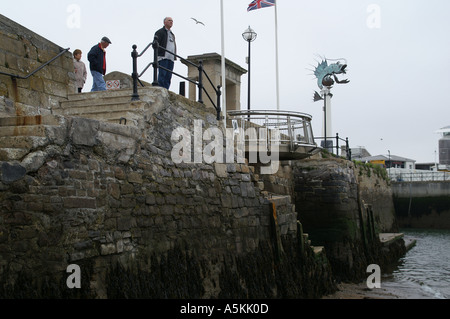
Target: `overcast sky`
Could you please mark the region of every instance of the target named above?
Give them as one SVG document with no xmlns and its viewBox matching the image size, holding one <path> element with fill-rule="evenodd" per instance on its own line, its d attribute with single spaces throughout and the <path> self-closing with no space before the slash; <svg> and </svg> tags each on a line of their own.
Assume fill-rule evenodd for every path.
<svg viewBox="0 0 450 319">
<path fill-rule="evenodd" d="M 323 103 L 312 101 L 314 91 L 319 90 L 311 70 L 316 66 L 320 56 L 332 59 L 345 58 L 348 63 L 348 74 L 343 77 L 352 80 L 349 84 L 333 87 L 332 112 L 333 132 L 349 138 L 352 147 L 365 146 L 372 155 L 389 153 L 413 159 L 419 162 L 434 162 L 440 136 L 435 131 L 450 124 L 449 94 L 450 86 L 450 0 L 278 0 L 280 87 L 280 105 L 282 110 L 304 112 L 312 115 L 315 135 L 322 136 Z M 106 34 L 113 43 L 107 50 L 108 72 L 119 71 L 132 74 L 131 52 L 133 43 L 141 50 L 151 41 L 156 30 L 161 27 L 163 18 L 167 16 L 173 17 L 179 53 L 182 57 L 213 52 L 221 53 L 220 22 L 220 0 L 129 1 L 101 0 L 50 0 L 32 1 L 2 1 L 0 13 L 30 29 L 64 48 L 81 49 L 84 54 L 82 60 L 87 64 L 87 52 Z M 257 32 L 258 38 L 252 45 L 252 109 L 276 110 L 275 23 L 274 7 L 247 12 L 247 7 L 251 0 L 224 0 L 225 24 L 225 49 L 226 57 L 246 69 L 247 44 L 242 38 L 242 34 L 249 25 Z M 247 74 L 242 79 L 241 108 L 247 108 Z M 175 72 L 187 75 L 187 67 L 177 61 Z M 139 62 L 142 68 L 151 60 L 151 53 Z M 90 74 L 85 91 L 89 91 L 92 82 Z M 172 91 L 178 91 L 178 80 L 174 80 Z M 205 26 L 194 23 L 192 17 L 204 22 Z M 151 71 L 143 79 L 151 83 Z"/>
</svg>

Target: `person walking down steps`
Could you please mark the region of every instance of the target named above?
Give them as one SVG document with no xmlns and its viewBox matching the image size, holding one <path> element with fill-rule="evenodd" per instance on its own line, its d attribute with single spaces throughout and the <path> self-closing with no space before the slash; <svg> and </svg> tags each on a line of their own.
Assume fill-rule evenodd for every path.
<svg viewBox="0 0 450 319">
<path fill-rule="evenodd" d="M 88 59 L 90 63 L 90 69 L 93 79 L 93 86 L 91 92 L 100 91 L 106 91 L 106 83 L 103 77 L 106 73 L 106 49 L 111 43 L 108 37 L 103 37 L 100 43 L 92 47 L 92 48 L 88 54 Z"/>
</svg>

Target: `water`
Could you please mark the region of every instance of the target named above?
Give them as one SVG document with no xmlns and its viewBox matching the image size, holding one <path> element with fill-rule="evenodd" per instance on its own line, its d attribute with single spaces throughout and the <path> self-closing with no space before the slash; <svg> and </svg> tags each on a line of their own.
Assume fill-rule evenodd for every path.
<svg viewBox="0 0 450 319">
<path fill-rule="evenodd" d="M 392 271 L 388 272 L 382 278 L 382 287 L 393 292 L 402 299 L 450 299 L 450 230 L 402 230 L 406 238 L 413 238 L 417 241 L 416 246 L 409 251 L 399 262 Z"/>
</svg>

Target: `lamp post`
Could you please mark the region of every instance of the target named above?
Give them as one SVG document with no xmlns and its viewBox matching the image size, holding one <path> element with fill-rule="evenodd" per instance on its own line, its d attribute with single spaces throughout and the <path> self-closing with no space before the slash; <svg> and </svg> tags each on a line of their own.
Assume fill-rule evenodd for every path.
<svg viewBox="0 0 450 319">
<path fill-rule="evenodd" d="M 251 90 L 251 42 L 255 41 L 257 37 L 257 33 L 249 26 L 247 30 L 242 34 L 244 40 L 248 42 L 248 62 L 247 60 L 248 66 L 248 109 L 250 112 L 251 106 L 250 107 L 251 98 L 251 94 L 250 96 Z"/>
<path fill-rule="evenodd" d="M 331 146 L 329 148 L 328 138 L 328 134 L 331 134 L 332 131 L 331 126 L 331 99 L 333 95 L 331 93 L 331 89 L 335 82 L 329 75 L 323 79 L 322 83 L 324 87 L 321 93 L 323 94 L 324 104 L 324 148 L 331 152 L 333 148 L 333 143 L 334 142 L 330 141 Z"/>
<path fill-rule="evenodd" d="M 391 173 L 391 165 L 392 167 L 391 158 L 391 154 L 390 150 L 388 150 L 389 162 L 389 166 L 388 175 L 390 179 Z"/>
</svg>

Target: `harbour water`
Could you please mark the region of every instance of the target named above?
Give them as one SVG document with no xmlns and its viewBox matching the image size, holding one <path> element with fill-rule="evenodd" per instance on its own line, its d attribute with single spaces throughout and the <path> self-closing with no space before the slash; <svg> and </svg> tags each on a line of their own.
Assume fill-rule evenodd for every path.
<svg viewBox="0 0 450 319">
<path fill-rule="evenodd" d="M 388 271 L 382 276 L 382 288 L 394 294 L 402 299 L 450 299 L 450 230 L 434 230 L 402 229 L 401 232 L 405 234 L 405 238 L 411 238 L 416 240 L 416 245 Z"/>
</svg>

